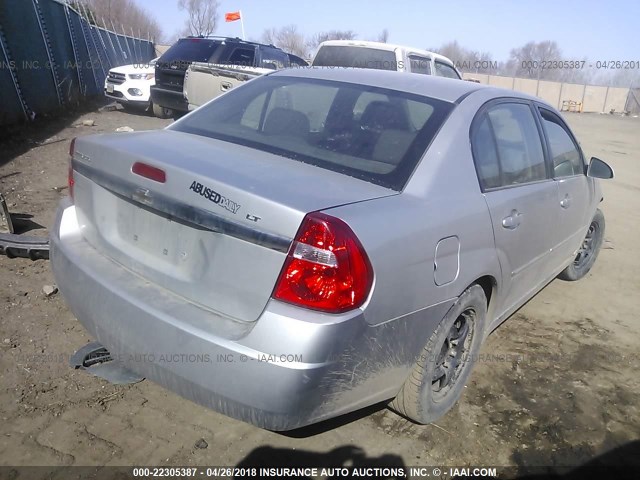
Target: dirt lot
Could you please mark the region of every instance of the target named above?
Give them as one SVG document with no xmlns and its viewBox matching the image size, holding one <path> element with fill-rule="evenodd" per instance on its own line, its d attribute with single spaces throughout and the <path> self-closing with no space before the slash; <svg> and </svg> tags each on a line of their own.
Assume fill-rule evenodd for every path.
<svg viewBox="0 0 640 480">
<path fill-rule="evenodd" d="M 193 404 L 147 381 L 131 386 L 113 386 L 100 379 L 69 368 L 66 357 L 91 338 L 68 311 L 60 294 L 45 298 L 42 287 L 54 283 L 48 262 L 0 257 L 0 465 L 239 465 L 288 462 L 325 464 L 364 463 L 384 465 L 582 465 L 597 458 L 611 463 L 640 461 L 640 322 L 640 258 L 635 247 L 640 234 L 640 119 L 570 113 L 568 120 L 581 140 L 586 154 L 603 158 L 616 169 L 617 179 L 604 184 L 607 243 L 587 279 L 574 283 L 554 281 L 490 337 L 461 402 L 436 425 L 416 426 L 381 406 L 287 435 L 264 431 Z M 137 130 L 163 127 L 168 121 L 117 111 L 94 111 L 66 118 L 23 133 L 17 141 L 0 143 L 0 191 L 4 192 L 13 212 L 24 215 L 18 226 L 31 234 L 46 235 L 57 201 L 66 194 L 68 142 L 73 136 L 110 131 L 125 124 Z M 85 119 L 95 119 L 95 126 L 74 126 Z"/>
</svg>

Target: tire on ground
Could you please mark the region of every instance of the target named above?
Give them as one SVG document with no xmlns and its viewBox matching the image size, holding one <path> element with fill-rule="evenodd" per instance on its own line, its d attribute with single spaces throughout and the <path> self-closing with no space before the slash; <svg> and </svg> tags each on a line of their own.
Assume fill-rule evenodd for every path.
<svg viewBox="0 0 640 480">
<path fill-rule="evenodd" d="M 398 394 L 388 406 L 396 412 L 420 424 L 428 424 L 440 418 L 452 408 L 460 397 L 483 341 L 485 321 L 487 310 L 487 301 L 484 289 L 475 283 L 463 293 L 438 326 L 422 351 L 411 373 Z M 432 379 L 435 369 L 438 355 L 451 328 L 462 313 L 472 311 L 472 336 L 465 352 L 466 358 L 460 366 L 455 378 L 455 382 L 442 398 L 435 398 L 432 386 Z"/>
<path fill-rule="evenodd" d="M 577 265 L 575 261 L 572 261 L 570 265 L 565 268 L 557 277 L 566 281 L 576 281 L 584 277 L 590 271 L 594 264 L 604 241 L 605 223 L 605 219 L 601 210 L 597 209 L 595 214 L 590 224 L 590 229 L 592 225 L 595 227 L 592 240 L 592 250 L 590 256 L 583 264 Z"/>
<path fill-rule="evenodd" d="M 154 115 L 158 118 L 165 119 L 169 118 L 173 115 L 173 111 L 172 110 L 153 103 L 152 107 Z"/>
</svg>

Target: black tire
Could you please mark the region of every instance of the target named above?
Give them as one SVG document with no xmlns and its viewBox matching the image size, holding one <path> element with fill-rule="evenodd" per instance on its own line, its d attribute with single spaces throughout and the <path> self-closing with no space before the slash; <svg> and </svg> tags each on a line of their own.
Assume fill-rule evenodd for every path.
<svg viewBox="0 0 640 480">
<path fill-rule="evenodd" d="M 567 281 L 576 281 L 584 277 L 590 271 L 594 264 L 598 255 L 604 240 L 605 226 L 605 219 L 601 210 L 597 209 L 588 230 L 584 240 L 574 261 L 559 274 L 558 278 Z"/>
<path fill-rule="evenodd" d="M 152 106 L 153 111 L 154 115 L 158 118 L 164 119 L 171 118 L 173 115 L 173 110 L 168 108 L 163 107 L 154 103 Z"/>
<path fill-rule="evenodd" d="M 416 363 L 413 370 L 395 399 L 390 404 L 390 408 L 409 419 L 421 424 L 428 424 L 440 418 L 452 408 L 461 396 L 465 384 L 472 369 L 483 341 L 487 306 L 487 300 L 483 289 L 478 285 L 472 285 L 459 298 L 436 329 L 427 343 Z M 460 333 L 466 323 L 468 330 L 460 350 L 453 346 L 453 354 L 451 340 L 455 340 L 455 332 Z M 433 379 L 444 371 L 449 372 L 449 379 L 443 376 Z M 450 370 L 451 364 L 455 364 Z"/>
</svg>

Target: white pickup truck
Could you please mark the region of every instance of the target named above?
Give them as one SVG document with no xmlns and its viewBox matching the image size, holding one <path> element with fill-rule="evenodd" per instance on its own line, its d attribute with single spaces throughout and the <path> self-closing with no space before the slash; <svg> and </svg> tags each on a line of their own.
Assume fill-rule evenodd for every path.
<svg viewBox="0 0 640 480">
<path fill-rule="evenodd" d="M 262 67 L 244 65 L 222 64 L 215 64 L 200 62 L 193 62 L 185 72 L 183 87 L 183 94 L 188 104 L 188 111 L 193 110 L 222 94 L 232 89 L 239 84 L 281 68 L 309 66 L 305 60 L 295 55 L 282 52 L 282 58 L 277 58 L 272 55 L 273 59 L 262 58 Z"/>
<path fill-rule="evenodd" d="M 330 67 L 363 68 L 399 71 L 439 76 L 456 79 L 462 78 L 452 61 L 448 58 L 436 53 L 411 47 L 377 42 L 353 40 L 331 40 L 321 43 L 312 63 L 313 67 Z"/>
<path fill-rule="evenodd" d="M 204 104 L 210 100 L 232 89 L 239 84 L 262 75 L 273 71 L 273 69 L 256 67 L 252 67 L 228 65 L 214 65 L 207 63 L 193 62 L 185 72 L 183 88 L 184 97 L 187 99 L 189 111 L 193 110 Z"/>
</svg>

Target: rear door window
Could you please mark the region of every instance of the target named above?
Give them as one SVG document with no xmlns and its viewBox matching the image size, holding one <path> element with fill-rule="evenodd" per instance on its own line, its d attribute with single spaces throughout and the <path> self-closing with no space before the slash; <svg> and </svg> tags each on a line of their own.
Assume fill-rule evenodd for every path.
<svg viewBox="0 0 640 480">
<path fill-rule="evenodd" d="M 509 185 L 539 181 L 547 178 L 542 142 L 530 107 L 526 104 L 501 104 L 488 110 L 488 116 L 493 128 L 503 177 L 502 181 L 503 185 Z"/>
<path fill-rule="evenodd" d="M 528 104 L 522 103 L 500 103 L 488 109 L 480 118 L 472 134 L 472 148 L 477 171 L 480 183 L 483 189 L 489 189 L 530 183 L 549 179 L 544 156 L 543 145 L 532 110 Z"/>
<path fill-rule="evenodd" d="M 431 59 L 426 57 L 415 55 L 409 55 L 408 57 L 410 65 L 410 70 L 412 73 L 416 73 L 430 75 L 432 74 L 431 67 Z"/>
</svg>

